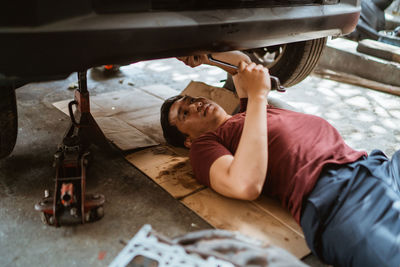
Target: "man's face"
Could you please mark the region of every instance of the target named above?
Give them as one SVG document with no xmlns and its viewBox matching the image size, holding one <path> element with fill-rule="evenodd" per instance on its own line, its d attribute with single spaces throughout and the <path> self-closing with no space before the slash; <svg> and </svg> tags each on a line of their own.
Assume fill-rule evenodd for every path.
<svg viewBox="0 0 400 267">
<path fill-rule="evenodd" d="M 171 125 L 175 125 L 179 131 L 189 136 L 192 140 L 207 132 L 216 130 L 217 127 L 226 120 L 227 114 L 218 104 L 208 99 L 200 97 L 198 98 L 194 98 L 189 96 L 185 96 L 175 102 L 171 107 L 169 114 L 169 121 Z"/>
</svg>

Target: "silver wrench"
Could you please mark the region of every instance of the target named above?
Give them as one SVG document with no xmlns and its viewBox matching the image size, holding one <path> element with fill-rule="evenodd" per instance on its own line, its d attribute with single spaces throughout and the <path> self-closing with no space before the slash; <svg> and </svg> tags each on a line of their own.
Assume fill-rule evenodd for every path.
<svg viewBox="0 0 400 267">
<path fill-rule="evenodd" d="M 285 92 L 286 90 L 286 88 L 280 84 L 280 81 L 278 77 L 270 75 L 271 83 L 271 89 L 275 89 L 279 92 Z M 210 61 L 217 64 L 234 69 L 236 71 L 238 71 L 238 66 L 233 65 L 229 63 L 214 59 L 211 54 L 208 54 L 207 56 Z"/>
</svg>

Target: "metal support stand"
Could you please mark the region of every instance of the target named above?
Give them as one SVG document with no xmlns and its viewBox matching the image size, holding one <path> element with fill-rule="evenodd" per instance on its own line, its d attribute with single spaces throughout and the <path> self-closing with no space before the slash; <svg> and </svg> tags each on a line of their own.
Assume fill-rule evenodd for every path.
<svg viewBox="0 0 400 267">
<path fill-rule="evenodd" d="M 54 166 L 56 170 L 54 197 L 50 196 L 47 190 L 45 192 L 45 197 L 35 205 L 35 209 L 40 212 L 44 223 L 49 225 L 56 226 L 71 224 L 91 222 L 102 218 L 104 214 L 103 207 L 105 200 L 104 196 L 99 194 L 94 195 L 85 193 L 86 177 L 86 169 L 89 163 L 90 154 L 89 149 L 90 144 L 94 143 L 102 148 L 110 149 L 110 146 L 101 130 L 91 114 L 90 109 L 89 93 L 87 89 L 86 71 L 78 73 L 79 88 L 75 92 L 74 100 L 69 103 L 68 107 L 71 120 L 71 124 L 66 133 L 63 140 L 54 156 Z M 73 106 L 77 106 L 75 112 L 73 112 Z"/>
</svg>

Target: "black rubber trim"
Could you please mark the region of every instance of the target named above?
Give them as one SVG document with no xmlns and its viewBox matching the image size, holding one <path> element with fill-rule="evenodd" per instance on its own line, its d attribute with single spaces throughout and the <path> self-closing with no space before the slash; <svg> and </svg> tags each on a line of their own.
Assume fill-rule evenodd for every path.
<svg viewBox="0 0 400 267">
<path fill-rule="evenodd" d="M 5 88 L 0 88 L 0 159 L 5 157 L 9 155 L 13 150 L 16 142 L 18 131 L 18 119 L 16 101 L 15 90 L 12 86 Z"/>
</svg>

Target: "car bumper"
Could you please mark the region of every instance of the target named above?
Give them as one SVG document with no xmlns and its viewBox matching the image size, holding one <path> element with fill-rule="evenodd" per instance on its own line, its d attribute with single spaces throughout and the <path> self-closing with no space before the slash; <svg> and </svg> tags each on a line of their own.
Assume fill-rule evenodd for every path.
<svg viewBox="0 0 400 267">
<path fill-rule="evenodd" d="M 63 75 L 105 64 L 125 64 L 144 60 L 218 51 L 239 50 L 254 48 L 350 33 L 356 26 L 360 12 L 359 1 L 341 1 L 341 4 L 264 8 L 254 8 L 223 10 L 137 13 L 117 14 L 91 14 L 35 27 L 24 27 L 0 28 L 0 42 L 2 46 L 0 53 L 0 72 L 7 77 L 17 76 L 37 80 Z"/>
</svg>

